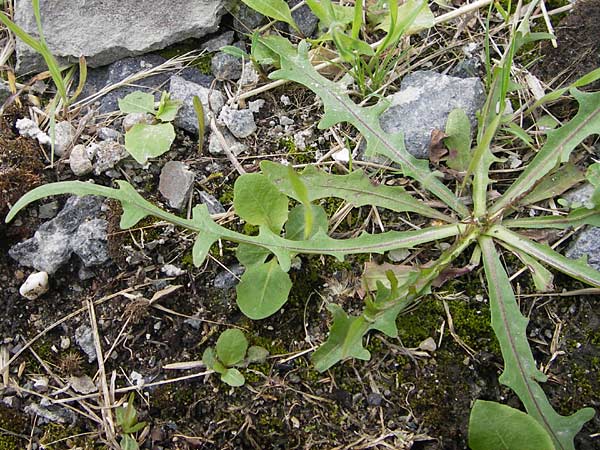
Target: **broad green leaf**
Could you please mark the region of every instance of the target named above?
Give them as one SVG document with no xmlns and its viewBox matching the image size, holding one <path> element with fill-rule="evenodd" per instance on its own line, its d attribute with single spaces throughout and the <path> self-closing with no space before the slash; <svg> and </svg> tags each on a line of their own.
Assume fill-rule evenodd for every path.
<svg viewBox="0 0 600 450">
<path fill-rule="evenodd" d="M 248 348 L 247 354 L 245 359 L 247 363 L 252 364 L 252 363 L 261 364 L 265 362 L 269 354 L 269 351 L 263 347 L 259 346 L 252 346 Z"/>
<path fill-rule="evenodd" d="M 203 353 L 202 361 L 207 368 L 221 374 L 226 371 L 226 367 L 218 360 L 212 347 L 207 347 Z"/>
<path fill-rule="evenodd" d="M 320 205 L 311 205 L 313 221 L 312 228 L 307 237 L 305 233 L 305 225 L 306 221 L 305 206 L 301 204 L 293 208 L 290 212 L 288 220 L 285 225 L 285 235 L 287 239 L 294 240 L 310 239 L 320 231 L 327 234 L 328 226 L 328 219 L 325 210 Z"/>
<path fill-rule="evenodd" d="M 254 10 L 268 17 L 288 24 L 298 31 L 298 27 L 292 17 L 290 9 L 287 3 L 283 0 L 242 0 L 245 4 Z"/>
<path fill-rule="evenodd" d="M 303 220 L 301 224 L 302 230 L 302 239 L 309 239 L 314 233 L 313 229 L 314 221 L 314 217 L 313 206 L 309 198 L 307 188 L 297 173 L 292 167 L 288 166 L 288 177 L 294 192 L 303 206 L 302 211 Z M 288 220 L 286 228 L 286 236 L 289 231 L 289 227 L 290 221 Z M 327 231 L 327 225 L 323 228 L 326 233 Z M 327 216 L 325 215 L 325 223 L 327 223 Z M 288 235 L 287 239 L 291 239 Z"/>
<path fill-rule="evenodd" d="M 509 406 L 489 401 L 477 400 L 472 408 L 469 421 L 469 447 L 473 450 L 555 450 L 552 440 L 541 425 L 533 418 L 525 413 Z"/>
<path fill-rule="evenodd" d="M 519 201 L 519 204 L 524 205 L 533 204 L 546 199 L 553 198 L 568 190 L 580 182 L 584 180 L 584 175 L 582 171 L 572 163 L 568 162 L 562 165 L 558 169 L 544 177 L 532 191 Z"/>
<path fill-rule="evenodd" d="M 276 260 L 274 259 L 262 264 L 256 264 L 248 267 L 242 276 L 241 280 L 236 289 L 237 293 L 237 303 L 242 313 L 251 319 L 256 320 L 263 319 L 270 316 L 276 312 L 286 303 L 292 284 L 288 274 L 284 272 Z"/>
<path fill-rule="evenodd" d="M 234 185 L 234 207 L 237 214 L 244 220 L 253 225 L 264 225 L 277 234 L 280 231 L 287 219 L 288 215 L 288 200 L 263 174 L 244 174 L 237 179 Z"/>
<path fill-rule="evenodd" d="M 455 109 L 450 112 L 447 119 L 445 133 L 448 136 L 443 140 L 448 149 L 449 153 L 446 164 L 451 168 L 458 171 L 467 171 L 471 155 L 471 125 L 468 117 L 463 109 Z"/>
<path fill-rule="evenodd" d="M 490 209 L 490 214 L 496 214 L 515 202 L 520 197 L 534 187 L 538 180 L 548 173 L 560 163 L 567 162 L 572 151 L 588 136 L 592 134 L 600 134 L 600 92 L 592 93 L 586 93 L 573 89 L 571 93 L 579 103 L 579 109 L 574 118 L 558 129 L 548 131 L 548 138 L 546 142 L 519 177 Z"/>
<path fill-rule="evenodd" d="M 527 411 L 548 433 L 557 449 L 574 450 L 573 439 L 585 423 L 593 417 L 594 409 L 585 408 L 570 416 L 561 416 L 553 409 L 539 383 L 547 380 L 546 374 L 537 369 L 527 338 L 528 319 L 521 314 L 513 292 L 509 278 L 503 268 L 491 237 L 481 236 L 478 241 L 481 248 L 490 301 L 492 327 L 499 342 L 505 366 L 499 381 L 512 389 L 523 403 Z M 517 247 L 523 249 L 522 245 Z"/>
<path fill-rule="evenodd" d="M 182 104 L 182 101 L 178 100 L 171 99 L 167 92 L 163 92 L 160 100 L 158 109 L 156 113 L 155 118 L 164 122 L 169 122 L 174 120 L 176 116 L 178 111 Z"/>
<path fill-rule="evenodd" d="M 237 246 L 236 252 L 236 257 L 240 263 L 246 267 L 256 264 L 262 264 L 266 259 L 270 253 L 268 249 L 255 245 L 242 243 Z"/>
<path fill-rule="evenodd" d="M 427 217 L 438 219 L 447 222 L 453 221 L 453 219 L 435 210 L 416 199 L 399 186 L 390 186 L 374 184 L 361 170 L 354 171 L 348 175 L 333 175 L 319 170 L 312 166 L 307 166 L 298 176 L 307 188 L 308 200 L 313 201 L 325 198 L 334 197 L 343 199 L 356 207 L 369 205 L 382 207 L 397 212 L 415 212 Z M 290 180 L 287 166 L 264 160 L 261 164 L 261 170 L 278 189 L 289 197 L 302 202 L 293 187 Z"/>
<path fill-rule="evenodd" d="M 136 124 L 125 134 L 125 148 L 134 158 L 139 164 L 145 164 L 149 158 L 155 158 L 167 152 L 170 148 L 175 138 L 175 131 L 172 123 L 161 123 L 157 124 Z"/>
<path fill-rule="evenodd" d="M 384 132 L 379 122 L 379 117 L 387 106 L 383 101 L 372 107 L 362 107 L 354 103 L 341 85 L 325 78 L 315 70 L 308 58 L 308 51 L 309 45 L 304 41 L 299 44 L 297 49 L 288 43 L 263 43 L 280 56 L 281 69 L 269 74 L 272 79 L 285 79 L 297 82 L 304 85 L 317 94 L 323 102 L 325 113 L 319 124 L 319 128 L 324 129 L 339 123 L 348 122 L 357 128 L 365 138 L 367 143 L 367 153 L 372 154 L 376 153 L 385 156 L 400 165 L 404 174 L 415 179 L 426 189 L 463 217 L 468 216 L 468 211 L 465 205 L 438 179 L 436 174 L 430 170 L 427 161 L 416 159 L 405 150 L 403 134 L 389 134 Z"/>
<path fill-rule="evenodd" d="M 155 113 L 154 100 L 154 96 L 149 93 L 138 91 L 126 95 L 124 98 L 118 100 L 118 103 L 120 111 L 125 114 L 134 113 L 148 113 L 153 114 Z"/>
<path fill-rule="evenodd" d="M 232 368 L 228 368 L 225 373 L 221 374 L 221 380 L 227 384 L 233 387 L 239 387 L 244 385 L 245 381 L 244 376 L 240 373 L 238 369 Z"/>
<path fill-rule="evenodd" d="M 233 328 L 223 331 L 216 342 L 216 352 L 219 359 L 225 366 L 230 367 L 240 363 L 245 357 L 248 346 L 247 340 L 243 332 L 238 329 Z"/>
</svg>

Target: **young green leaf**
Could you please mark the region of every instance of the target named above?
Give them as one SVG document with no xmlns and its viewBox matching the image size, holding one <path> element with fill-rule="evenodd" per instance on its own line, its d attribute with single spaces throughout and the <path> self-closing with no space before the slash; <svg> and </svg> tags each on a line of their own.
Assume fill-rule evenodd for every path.
<svg viewBox="0 0 600 450">
<path fill-rule="evenodd" d="M 526 328 L 529 320 L 521 314 L 513 293 L 509 278 L 503 268 L 491 238 L 483 236 L 478 239 L 482 250 L 483 260 L 490 300 L 492 326 L 499 342 L 505 366 L 499 381 L 512 389 L 523 403 L 527 411 L 548 433 L 557 449 L 566 450 L 574 450 L 573 439 L 585 423 L 593 417 L 594 409 L 585 408 L 568 417 L 560 415 L 553 409 L 539 383 L 547 380 L 546 375 L 537 368 L 528 342 Z"/>
<path fill-rule="evenodd" d="M 521 411 L 505 405 L 489 401 L 477 400 L 472 408 L 469 421 L 469 434 L 468 443 L 471 450 L 555 450 L 552 440 L 541 425 L 532 417 Z"/>
<path fill-rule="evenodd" d="M 249 55 L 243 50 L 238 47 L 230 45 L 226 45 L 222 47 L 221 46 L 220 51 L 227 54 L 241 59 L 246 58 L 244 59 L 249 59 Z"/>
<path fill-rule="evenodd" d="M 248 347 L 248 342 L 243 332 L 238 329 L 228 329 L 221 333 L 216 344 L 216 351 L 218 359 L 227 367 L 233 366 L 243 361 Z"/>
<path fill-rule="evenodd" d="M 248 267 L 242 276 L 241 280 L 236 289 L 237 295 L 237 303 L 241 311 L 249 318 L 255 320 L 263 319 L 270 316 L 276 312 L 286 303 L 292 284 L 288 274 L 284 272 L 276 260 L 274 259 L 262 264 L 256 264 Z"/>
<path fill-rule="evenodd" d="M 332 197 L 342 198 L 356 207 L 368 205 L 382 207 L 397 212 L 415 212 L 427 217 L 438 219 L 447 222 L 453 222 L 452 218 L 437 211 L 416 199 L 399 186 L 390 186 L 374 184 L 361 169 L 346 175 L 332 175 L 319 170 L 312 166 L 307 166 L 302 172 L 297 174 L 307 190 L 308 200 L 312 201 Z M 301 202 L 301 198 L 296 194 L 289 177 L 288 167 L 269 161 L 262 161 L 261 170 L 278 189 L 289 197 Z"/>
<path fill-rule="evenodd" d="M 123 434 L 119 443 L 121 450 L 139 450 L 139 446 L 135 438 L 128 434 Z"/>
<path fill-rule="evenodd" d="M 448 116 L 445 133 L 448 136 L 443 140 L 449 151 L 447 162 L 448 167 L 457 171 L 463 172 L 468 169 L 471 154 L 471 125 L 468 117 L 463 109 L 454 109 Z"/>
<path fill-rule="evenodd" d="M 266 360 L 269 354 L 268 350 L 260 346 L 252 346 L 248 348 L 248 349 L 245 361 L 249 364 L 255 363 L 258 364 L 263 364 Z"/>
<path fill-rule="evenodd" d="M 281 69 L 269 74 L 272 79 L 285 79 L 297 82 L 306 86 L 318 95 L 324 103 L 325 113 L 319 124 L 320 129 L 328 128 L 338 123 L 347 122 L 356 127 L 366 139 L 367 145 L 367 152 L 371 154 L 376 153 L 384 155 L 400 165 L 404 174 L 413 178 L 422 184 L 423 188 L 428 190 L 463 217 L 469 215 L 466 207 L 437 177 L 429 168 L 427 161 L 416 159 L 405 150 L 404 139 L 401 133 L 391 135 L 383 131 L 379 122 L 379 117 L 387 105 L 382 102 L 374 106 L 365 108 L 355 104 L 350 98 L 342 86 L 325 78 L 315 70 L 308 58 L 308 44 L 304 41 L 299 44 L 297 50 L 289 43 L 263 43 L 280 55 Z"/>
<path fill-rule="evenodd" d="M 182 104 L 182 101 L 176 100 L 171 99 L 168 93 L 163 91 L 155 117 L 159 120 L 163 122 L 169 122 L 174 120 L 176 116 L 178 111 Z"/>
<path fill-rule="evenodd" d="M 288 24 L 293 27 L 297 31 L 299 31 L 298 27 L 292 17 L 290 9 L 287 3 L 283 0 L 242 0 L 245 4 L 254 10 L 268 17 Z"/>
<path fill-rule="evenodd" d="M 238 369 L 232 368 L 228 368 L 225 372 L 221 374 L 221 380 L 227 384 L 233 387 L 239 387 L 244 385 L 245 381 L 244 376 L 240 373 Z"/>
<path fill-rule="evenodd" d="M 251 266 L 255 264 L 262 264 L 270 254 L 269 250 L 259 246 L 245 243 L 238 244 L 236 251 L 236 257 L 240 263 L 246 267 Z"/>
<path fill-rule="evenodd" d="M 574 186 L 585 179 L 584 174 L 579 168 L 572 163 L 569 162 L 562 165 L 554 171 L 545 176 L 532 191 L 519 201 L 519 205 L 524 205 L 533 204 L 543 200 L 556 197 Z"/>
<path fill-rule="evenodd" d="M 158 124 L 136 124 L 125 134 L 125 148 L 138 163 L 145 164 L 149 158 L 157 157 L 167 152 L 170 148 L 175 138 L 175 131 L 172 123 L 160 123 Z"/>
<path fill-rule="evenodd" d="M 120 111 L 125 114 L 134 113 L 146 113 L 155 114 L 154 97 L 152 94 L 139 91 L 135 91 L 118 100 L 118 103 Z"/>
<path fill-rule="evenodd" d="M 288 200 L 263 174 L 244 174 L 237 179 L 234 185 L 234 207 L 237 214 L 244 220 L 253 225 L 262 225 L 266 226 L 275 233 L 278 233 L 282 228 L 288 217 Z"/>
</svg>

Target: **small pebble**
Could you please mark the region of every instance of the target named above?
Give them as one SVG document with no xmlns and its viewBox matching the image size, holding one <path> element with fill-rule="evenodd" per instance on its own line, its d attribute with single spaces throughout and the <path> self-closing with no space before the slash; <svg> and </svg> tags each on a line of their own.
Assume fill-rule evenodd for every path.
<svg viewBox="0 0 600 450">
<path fill-rule="evenodd" d="M 19 293 L 24 297 L 30 300 L 33 300 L 37 298 L 47 292 L 49 288 L 48 283 L 48 272 L 37 272 L 30 275 L 19 289 Z"/>
<path fill-rule="evenodd" d="M 379 394 L 374 392 L 372 392 L 368 394 L 367 398 L 367 402 L 369 406 L 373 406 L 377 407 L 381 405 L 383 397 Z"/>
<path fill-rule="evenodd" d="M 419 349 L 429 352 L 434 352 L 437 348 L 437 346 L 435 340 L 431 337 L 429 337 L 423 341 L 419 344 Z"/>
<path fill-rule="evenodd" d="M 82 176 L 90 173 L 93 169 L 93 165 L 88 156 L 85 146 L 81 144 L 77 144 L 72 150 L 69 159 L 69 164 L 72 172 L 77 176 Z"/>
</svg>

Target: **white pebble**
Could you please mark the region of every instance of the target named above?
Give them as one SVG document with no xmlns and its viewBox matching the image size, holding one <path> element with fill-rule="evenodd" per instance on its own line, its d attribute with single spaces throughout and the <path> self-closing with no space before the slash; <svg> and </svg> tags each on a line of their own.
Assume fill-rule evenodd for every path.
<svg viewBox="0 0 600 450">
<path fill-rule="evenodd" d="M 29 276 L 20 288 L 19 291 L 22 296 L 32 301 L 48 291 L 48 272 L 38 272 L 30 275 Z"/>
</svg>

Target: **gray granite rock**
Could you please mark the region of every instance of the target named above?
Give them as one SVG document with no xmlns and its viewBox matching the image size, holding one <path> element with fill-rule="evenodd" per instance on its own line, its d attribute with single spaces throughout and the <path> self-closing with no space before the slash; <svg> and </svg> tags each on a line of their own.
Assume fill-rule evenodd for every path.
<svg viewBox="0 0 600 450">
<path fill-rule="evenodd" d="M 204 191 L 200 191 L 199 194 L 200 198 L 200 202 L 207 205 L 207 209 L 210 214 L 221 214 L 226 212 L 226 211 L 222 204 L 212 195 Z"/>
<path fill-rule="evenodd" d="M 302 34 L 302 37 L 310 37 L 315 32 L 319 20 L 313 13 L 308 5 L 305 4 L 292 12 L 292 17 L 297 25 Z M 288 3 L 291 9 L 298 4 L 301 0 L 290 0 Z M 292 34 L 298 34 L 292 27 L 288 25 L 288 31 Z"/>
<path fill-rule="evenodd" d="M 53 219 L 41 225 L 32 238 L 17 244 L 9 249 L 9 255 L 23 265 L 53 274 L 64 264 L 68 262 L 74 251 L 80 256 L 85 265 L 98 265 L 108 261 L 106 229 L 106 221 L 99 218 L 103 201 L 100 197 L 90 196 L 80 197 L 72 196 L 67 201 L 61 212 Z"/>
<path fill-rule="evenodd" d="M 193 106 L 193 97 L 198 96 L 203 106 L 205 117 L 204 117 L 207 130 L 209 127 L 209 112 L 217 116 L 225 103 L 225 98 L 221 92 L 217 90 L 207 88 L 199 84 L 186 80 L 180 76 L 175 75 L 170 78 L 169 91 L 173 99 L 181 100 L 183 102 L 178 111 L 176 118 L 174 122 L 176 126 L 194 134 L 198 134 L 198 122 L 195 110 Z"/>
<path fill-rule="evenodd" d="M 220 50 L 223 46 L 230 45 L 233 43 L 235 35 L 234 31 L 231 30 L 221 33 L 215 37 L 201 44 L 200 48 L 208 52 L 216 52 Z"/>
<path fill-rule="evenodd" d="M 241 35 L 251 32 L 265 22 L 265 17 L 261 14 L 244 4 L 241 4 L 238 9 L 238 10 L 233 13 L 234 19 L 234 28 L 239 31 Z"/>
<path fill-rule="evenodd" d="M 0 107 L 1 107 L 11 94 L 10 89 L 8 83 L 2 80 L 0 80 Z"/>
<path fill-rule="evenodd" d="M 91 144 L 86 150 L 90 154 L 95 154 L 94 171 L 95 175 L 100 175 L 108 170 L 113 169 L 117 163 L 129 156 L 129 155 L 124 146 L 118 142 L 110 141 L 102 141 L 97 144 Z"/>
<path fill-rule="evenodd" d="M 237 110 L 225 107 L 224 106 L 219 116 L 219 120 L 224 124 L 225 124 L 234 137 L 239 138 L 244 138 L 249 136 L 256 131 L 257 127 L 254 120 L 253 113 L 248 109 Z"/>
<path fill-rule="evenodd" d="M 95 346 L 94 341 L 93 332 L 90 326 L 84 323 L 75 330 L 75 341 L 78 345 L 88 357 L 88 361 L 91 363 L 97 359 L 97 355 Z"/>
<path fill-rule="evenodd" d="M 163 57 L 154 53 L 141 56 L 121 59 L 107 66 L 89 70 L 85 86 L 80 98 L 85 98 L 95 94 L 104 88 L 117 85 L 127 78 L 142 71 L 145 71 L 160 65 L 168 61 Z M 172 74 L 168 72 L 162 72 L 135 81 L 134 85 L 130 86 L 126 85 L 112 90 L 100 98 L 98 107 L 99 113 L 106 113 L 118 110 L 118 99 L 125 97 L 129 93 L 136 91 L 148 92 L 154 94 L 157 102 L 160 98 L 161 90 L 164 90 Z M 180 76 L 187 80 L 209 87 L 214 77 L 201 74 L 196 68 L 186 68 L 182 70 L 177 69 Z"/>
<path fill-rule="evenodd" d="M 215 276 L 213 282 L 213 286 L 218 289 L 227 290 L 232 288 L 236 285 L 238 281 L 236 277 L 240 277 L 244 272 L 245 270 L 243 266 L 239 264 L 235 264 L 227 270 L 222 271 Z"/>
<path fill-rule="evenodd" d="M 225 128 L 221 128 L 221 133 L 230 151 L 236 156 L 237 156 L 247 150 L 247 146 L 245 144 L 238 142 L 232 134 Z M 215 133 L 211 133 L 210 136 L 208 149 L 210 154 L 215 155 L 220 155 L 224 154 L 224 152 L 220 140 Z"/>
<path fill-rule="evenodd" d="M 123 138 L 122 134 L 118 131 L 112 128 L 108 127 L 102 127 L 98 130 L 97 135 L 100 140 L 106 140 L 118 142 L 122 142 Z"/>
<path fill-rule="evenodd" d="M 236 81 L 242 76 L 242 60 L 235 56 L 226 53 L 220 52 L 212 57 L 211 62 L 211 70 L 213 75 L 219 80 L 227 80 Z"/>
<path fill-rule="evenodd" d="M 175 209 L 180 210 L 184 207 L 193 187 L 195 175 L 193 171 L 189 170 L 186 165 L 178 161 L 169 161 L 162 168 L 159 180 L 159 191 L 167 200 L 170 207 Z"/>
<path fill-rule="evenodd" d="M 600 270 L 600 227 L 588 227 L 578 233 L 566 251 L 566 256 L 573 259 L 577 259 L 587 255 L 587 263 L 596 270 Z"/>
<path fill-rule="evenodd" d="M 172 0 L 166 3 L 162 0 L 145 0 L 141 3 L 136 0 L 86 0 L 76 5 L 70 0 L 54 0 L 41 3 L 41 15 L 44 34 L 50 50 L 62 62 L 75 62 L 82 54 L 90 67 L 102 66 L 123 58 L 150 52 L 190 38 L 198 38 L 215 31 L 218 27 L 221 16 L 224 12 L 225 0 L 200 0 L 192 2 L 185 0 Z M 19 40 L 17 46 L 17 68 L 20 73 L 45 69 L 43 58 Z M 37 36 L 37 29 L 30 0 L 15 0 L 15 20 L 27 33 Z"/>
<path fill-rule="evenodd" d="M 407 151 L 417 158 L 427 158 L 432 130 L 437 129 L 444 130 L 449 113 L 456 108 L 460 108 L 464 110 L 469 118 L 473 127 L 476 123 L 476 111 L 481 108 L 485 100 L 485 94 L 482 82 L 477 78 L 459 78 L 451 77 L 430 71 L 419 71 L 406 76 L 402 81 L 400 91 L 388 98 L 391 102 L 391 106 L 380 116 L 380 123 L 385 133 L 392 133 L 403 132 Z"/>
</svg>

